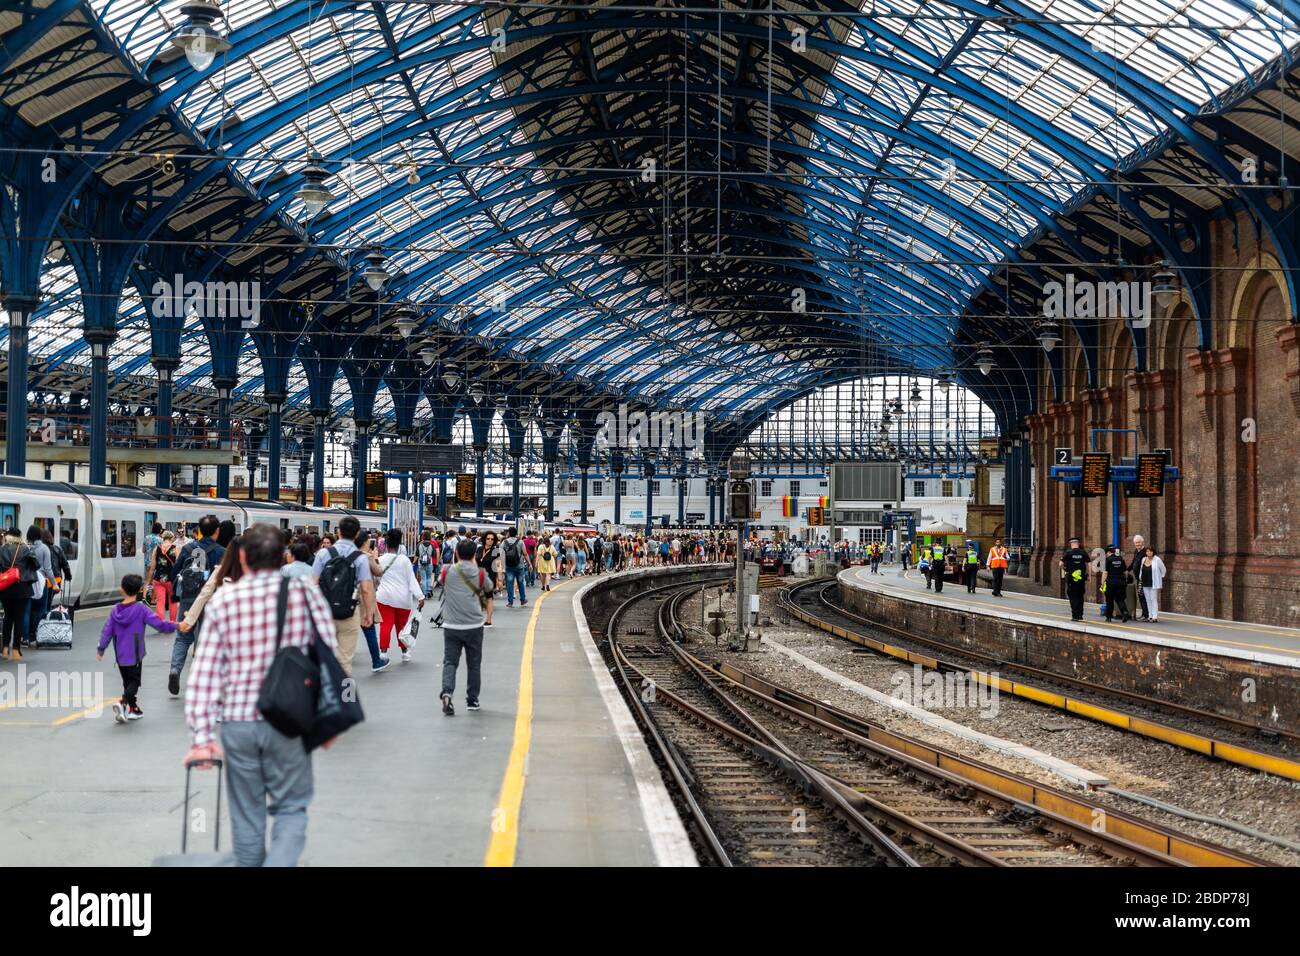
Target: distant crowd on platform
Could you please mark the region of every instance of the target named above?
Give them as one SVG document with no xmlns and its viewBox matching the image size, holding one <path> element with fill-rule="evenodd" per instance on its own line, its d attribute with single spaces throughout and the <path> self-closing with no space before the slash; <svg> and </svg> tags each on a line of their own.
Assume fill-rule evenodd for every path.
<svg viewBox="0 0 1300 956">
<path fill-rule="evenodd" d="M 193 742 L 183 761 L 189 767 L 223 766 L 237 864 L 248 866 L 296 865 L 305 845 L 307 814 L 313 791 L 311 756 L 362 717 L 353 677 L 353 659 L 364 642 L 373 675 L 413 659 L 422 619 L 443 631 L 439 700 L 443 714 L 454 717 L 458 673 L 464 660 L 466 710 L 479 711 L 484 638 L 504 597 L 506 608 L 527 608 L 529 591 L 546 593 L 560 580 L 651 566 L 734 560 L 737 541 L 725 532 L 599 533 L 561 528 L 542 534 L 474 530 L 471 521 L 443 534 L 424 532 L 409 547 L 401 529 L 378 532 L 345 515 L 329 534 L 298 533 L 258 522 L 240 532 L 234 522 L 208 515 L 170 530 L 155 522 L 144 539 L 142 571 L 122 577 L 121 598 L 106 618 L 97 647 L 99 660 L 111 652 L 124 688 L 111 707 L 115 721 L 126 725 L 144 718 L 142 682 L 147 630 L 173 635 L 166 678 L 168 695 L 179 699 L 185 674 L 184 711 Z M 0 551 L 0 601 L 5 609 L 4 656 L 16 657 L 70 573 L 61 550 L 42 529 L 32 528 L 25 537 L 11 528 Z M 310 706 L 289 706 L 311 692 Z M 310 714 L 294 725 L 292 715 Z"/>
</svg>

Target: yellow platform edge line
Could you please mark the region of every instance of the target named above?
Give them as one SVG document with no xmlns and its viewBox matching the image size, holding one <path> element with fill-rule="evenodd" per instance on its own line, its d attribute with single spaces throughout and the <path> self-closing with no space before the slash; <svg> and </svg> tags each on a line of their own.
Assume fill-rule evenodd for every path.
<svg viewBox="0 0 1300 956">
<path fill-rule="evenodd" d="M 531 743 L 531 728 L 533 704 L 533 653 L 537 623 L 542 603 L 552 592 L 539 592 L 527 627 L 521 658 L 516 717 L 513 742 L 495 809 L 492 816 L 492 833 L 484 859 L 484 867 L 510 867 L 514 865 L 519 837 L 519 819 L 525 785 L 526 765 Z"/>
</svg>

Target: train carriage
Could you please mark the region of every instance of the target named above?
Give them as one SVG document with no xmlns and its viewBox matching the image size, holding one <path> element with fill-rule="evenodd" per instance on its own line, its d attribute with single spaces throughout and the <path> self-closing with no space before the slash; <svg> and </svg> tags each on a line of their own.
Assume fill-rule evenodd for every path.
<svg viewBox="0 0 1300 956">
<path fill-rule="evenodd" d="M 344 515 L 355 515 L 364 527 L 380 531 L 388 529 L 386 512 L 327 508 L 316 509 L 286 502 L 248 501 L 187 495 L 170 490 L 128 486 L 92 486 L 0 475 L 0 528 L 15 527 L 24 532 L 33 524 L 50 530 L 63 549 L 72 571 L 72 582 L 63 592 L 63 601 L 73 607 L 116 601 L 120 579 L 127 573 L 144 573 L 146 559 L 142 543 L 155 522 L 175 532 L 183 525 L 191 531 L 201 517 L 211 514 L 222 520 L 232 520 L 239 531 L 257 522 L 272 523 L 294 535 L 308 531 L 319 534 L 332 532 Z"/>
</svg>

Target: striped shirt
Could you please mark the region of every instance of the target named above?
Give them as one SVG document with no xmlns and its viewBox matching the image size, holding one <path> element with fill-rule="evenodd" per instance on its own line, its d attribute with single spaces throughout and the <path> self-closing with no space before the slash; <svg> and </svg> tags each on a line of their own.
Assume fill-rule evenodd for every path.
<svg viewBox="0 0 1300 956">
<path fill-rule="evenodd" d="M 205 746 L 213 740 L 215 722 L 261 720 L 256 704 L 261 686 L 275 653 L 278 592 L 284 577 L 278 569 L 253 571 L 236 582 L 223 584 L 214 594 L 205 611 L 203 626 L 187 688 L 185 712 L 195 746 Z M 310 582 L 291 580 L 282 644 L 289 646 L 304 646 L 311 638 L 306 615 L 309 609 L 318 635 L 332 649 L 336 649 L 335 623 L 322 593 Z"/>
</svg>

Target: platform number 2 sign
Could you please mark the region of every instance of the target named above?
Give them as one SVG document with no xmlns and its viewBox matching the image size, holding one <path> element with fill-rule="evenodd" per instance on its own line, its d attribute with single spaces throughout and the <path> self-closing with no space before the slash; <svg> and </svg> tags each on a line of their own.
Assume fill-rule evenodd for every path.
<svg viewBox="0 0 1300 956">
<path fill-rule="evenodd" d="M 1055 464 L 1060 465 L 1068 465 L 1072 464 L 1073 455 L 1072 448 L 1064 447 L 1059 447 L 1055 449 Z"/>
</svg>

